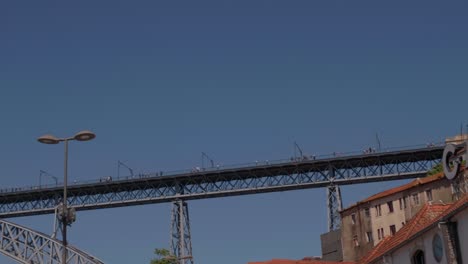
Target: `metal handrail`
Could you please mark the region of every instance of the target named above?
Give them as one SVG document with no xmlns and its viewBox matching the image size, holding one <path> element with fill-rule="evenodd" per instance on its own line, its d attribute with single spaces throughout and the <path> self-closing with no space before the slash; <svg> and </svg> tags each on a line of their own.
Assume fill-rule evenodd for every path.
<svg viewBox="0 0 468 264">
<path fill-rule="evenodd" d="M 385 153 L 398 151 L 413 150 L 432 148 L 438 148 L 446 144 L 443 142 L 440 142 L 423 145 L 422 144 L 416 145 L 411 145 L 400 147 L 394 147 L 386 148 L 370 153 L 363 153 L 363 151 L 337 152 L 319 155 L 310 155 L 305 159 L 292 160 L 291 159 L 266 160 L 246 163 L 242 163 L 223 165 L 218 165 L 213 168 L 200 168 L 200 170 L 186 169 L 160 172 L 147 173 L 130 176 L 122 176 L 113 178 L 111 177 L 109 181 L 102 181 L 103 178 L 80 181 L 67 184 L 70 186 L 76 186 L 93 184 L 117 182 L 142 178 L 166 177 L 193 173 L 212 172 L 220 170 L 238 169 L 259 166 L 270 166 L 288 164 L 295 161 L 297 162 L 309 160 L 310 161 L 318 161 L 336 158 L 348 158 L 360 156 L 369 156 L 381 153 Z M 27 192 L 34 190 L 51 189 L 55 187 L 60 188 L 62 183 L 58 182 L 58 184 L 52 185 L 51 184 L 38 186 L 30 186 L 4 189 L 0 189 L 0 195 L 5 194 L 9 194 L 23 192 Z"/>
</svg>

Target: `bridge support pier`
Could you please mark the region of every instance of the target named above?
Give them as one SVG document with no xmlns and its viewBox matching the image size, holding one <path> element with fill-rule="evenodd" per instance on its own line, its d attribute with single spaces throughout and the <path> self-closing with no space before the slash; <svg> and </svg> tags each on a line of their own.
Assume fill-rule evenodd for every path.
<svg viewBox="0 0 468 264">
<path fill-rule="evenodd" d="M 55 208 L 54 217 L 53 232 L 51 236 L 53 238 L 57 238 L 57 233 L 63 234 L 62 233 L 62 228 L 61 219 L 58 212 L 58 207 Z"/>
<path fill-rule="evenodd" d="M 188 206 L 186 202 L 181 200 L 175 200 L 172 205 L 171 235 L 171 254 L 177 257 L 177 264 L 192 264 L 194 263 L 192 254 L 192 250 L 190 228 L 189 214 L 188 210 Z"/>
<path fill-rule="evenodd" d="M 339 213 L 342 209 L 342 201 L 340 187 L 337 185 L 331 184 L 333 185 L 328 186 L 327 189 L 327 200 L 328 222 L 328 231 L 338 230 L 341 226 L 341 220 L 340 213 Z"/>
</svg>

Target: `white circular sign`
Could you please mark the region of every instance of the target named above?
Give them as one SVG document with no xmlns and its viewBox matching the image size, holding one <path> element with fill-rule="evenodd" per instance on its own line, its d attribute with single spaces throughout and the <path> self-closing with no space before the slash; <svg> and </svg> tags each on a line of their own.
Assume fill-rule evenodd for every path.
<svg viewBox="0 0 468 264">
<path fill-rule="evenodd" d="M 443 170 L 446 177 L 450 180 L 452 180 L 457 174 L 459 170 L 460 164 L 457 160 L 454 159 L 456 148 L 453 144 L 447 144 L 444 150 L 443 155 L 442 161 L 443 163 Z"/>
</svg>

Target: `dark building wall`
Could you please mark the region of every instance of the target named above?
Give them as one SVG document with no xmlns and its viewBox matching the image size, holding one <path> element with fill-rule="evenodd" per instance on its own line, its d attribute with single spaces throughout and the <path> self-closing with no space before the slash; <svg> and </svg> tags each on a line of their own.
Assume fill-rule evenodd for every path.
<svg viewBox="0 0 468 264">
<path fill-rule="evenodd" d="M 343 260 L 346 261 L 353 261 L 356 257 L 356 253 L 354 249 L 353 240 L 354 235 L 356 235 L 356 225 L 353 225 L 352 222 L 351 215 L 357 213 L 359 210 L 359 206 L 345 212 L 341 215 L 342 219 L 341 228 L 341 234 L 343 254 Z"/>
<path fill-rule="evenodd" d="M 341 231 L 342 230 L 338 229 L 321 235 L 322 260 L 331 261 L 342 261 L 343 259 L 343 255 L 341 241 Z"/>
<path fill-rule="evenodd" d="M 356 261 L 365 255 L 372 249 L 374 245 L 372 240 L 370 241 L 367 240 L 367 232 L 372 232 L 371 217 L 365 215 L 365 208 L 369 208 L 370 204 L 367 203 L 363 204 L 358 204 L 354 209 L 342 212 L 342 228 L 341 226 L 342 231 L 341 235 L 342 237 L 343 261 Z M 353 214 L 355 220 L 353 224 Z M 357 241 L 354 240 L 356 237 Z"/>
<path fill-rule="evenodd" d="M 366 216 L 365 213 L 365 208 L 369 208 L 369 204 L 366 205 L 360 205 L 360 211 L 359 209 L 357 214 L 358 218 L 359 232 L 357 233 L 358 237 L 359 246 L 356 249 L 356 253 L 357 253 L 354 261 L 358 261 L 360 258 L 364 257 L 367 253 L 373 249 L 374 245 L 373 239 L 372 228 L 371 216 Z M 372 240 L 368 241 L 367 236 L 367 232 L 371 232 L 371 239 Z"/>
</svg>

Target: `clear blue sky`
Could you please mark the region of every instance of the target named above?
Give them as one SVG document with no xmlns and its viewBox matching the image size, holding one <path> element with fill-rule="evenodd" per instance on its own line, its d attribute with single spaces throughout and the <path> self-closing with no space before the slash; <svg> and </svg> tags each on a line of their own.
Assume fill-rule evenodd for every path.
<svg viewBox="0 0 468 264">
<path fill-rule="evenodd" d="M 137 172 L 184 169 L 199 165 L 202 150 L 221 164 L 251 162 L 255 160 L 287 158 L 293 154 L 293 142 L 297 141 L 306 153 L 313 154 L 359 150 L 375 144 L 375 133 L 379 133 L 383 147 L 412 145 L 438 141 L 459 132 L 460 122 L 467 123 L 468 77 L 468 1 L 101 1 L 1 1 L 0 6 L 0 151 L 1 187 L 36 185 L 41 168 L 61 178 L 63 167 L 63 146 L 48 146 L 37 143 L 35 138 L 47 132 L 65 137 L 85 128 L 97 133 L 96 141 L 70 144 L 70 176 L 72 180 L 86 180 L 117 174 L 117 160 L 123 160 Z M 235 264 L 274 258 L 298 258 L 320 254 L 319 234 L 326 232 L 325 189 L 307 190 L 189 202 L 192 224 L 193 248 L 196 264 Z M 111 264 L 148 263 L 154 248 L 169 246 L 170 204 L 153 205 L 82 212 L 70 232 L 70 242 Z M 399 182 L 343 187 L 345 206 Z M 49 215 L 11 220 L 50 234 L 54 217 Z M 2 263 L 11 263 L 4 257 L 0 257 Z"/>
</svg>

